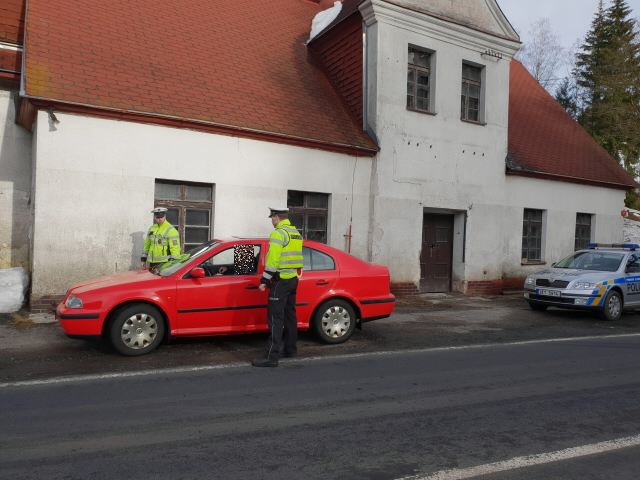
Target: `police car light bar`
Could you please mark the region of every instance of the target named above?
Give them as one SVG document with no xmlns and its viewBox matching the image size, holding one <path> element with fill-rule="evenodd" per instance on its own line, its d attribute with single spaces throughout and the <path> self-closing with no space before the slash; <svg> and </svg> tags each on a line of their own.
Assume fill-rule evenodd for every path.
<svg viewBox="0 0 640 480">
<path fill-rule="evenodd" d="M 613 244 L 593 243 L 589 243 L 587 246 L 588 249 L 609 248 L 620 249 L 626 249 L 633 250 L 640 249 L 640 244 L 632 244 L 628 243 L 622 244 Z"/>
</svg>

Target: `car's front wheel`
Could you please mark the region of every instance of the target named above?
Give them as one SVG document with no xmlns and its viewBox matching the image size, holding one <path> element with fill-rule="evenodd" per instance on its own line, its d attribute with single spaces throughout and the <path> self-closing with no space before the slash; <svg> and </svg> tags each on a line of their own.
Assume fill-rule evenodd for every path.
<svg viewBox="0 0 640 480">
<path fill-rule="evenodd" d="M 318 337 L 326 343 L 332 344 L 336 344 L 344 342 L 348 340 L 355 330 L 356 318 L 354 310 L 350 304 L 343 300 L 337 299 L 332 299 L 323 303 L 314 314 L 313 324 L 313 328 Z"/>
<path fill-rule="evenodd" d="M 124 309 L 117 313 L 111 325 L 109 335 L 114 348 L 120 353 L 126 356 L 133 356 L 142 355 L 150 352 L 156 348 L 162 340 L 164 333 L 164 324 L 162 316 L 158 309 L 150 305 L 140 303 L 132 305 Z"/>
<path fill-rule="evenodd" d="M 532 310 L 537 311 L 543 311 L 547 310 L 548 306 L 543 304 L 533 302 L 529 302 L 529 305 Z"/>
<path fill-rule="evenodd" d="M 621 315 L 622 311 L 622 301 L 619 293 L 614 290 L 610 290 L 605 298 L 603 309 L 600 313 L 600 318 L 607 321 L 614 321 L 619 319 Z"/>
</svg>

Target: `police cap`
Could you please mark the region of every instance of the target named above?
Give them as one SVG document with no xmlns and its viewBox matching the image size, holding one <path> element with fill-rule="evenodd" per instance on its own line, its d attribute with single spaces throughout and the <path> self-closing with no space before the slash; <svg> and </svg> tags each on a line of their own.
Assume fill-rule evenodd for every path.
<svg viewBox="0 0 640 480">
<path fill-rule="evenodd" d="M 269 218 L 279 214 L 288 213 L 289 209 L 286 207 L 268 207 L 270 211 Z"/>
<path fill-rule="evenodd" d="M 168 209 L 164 207 L 156 207 L 150 212 L 154 213 L 154 216 L 158 218 L 166 216 L 166 211 L 167 213 Z"/>
</svg>

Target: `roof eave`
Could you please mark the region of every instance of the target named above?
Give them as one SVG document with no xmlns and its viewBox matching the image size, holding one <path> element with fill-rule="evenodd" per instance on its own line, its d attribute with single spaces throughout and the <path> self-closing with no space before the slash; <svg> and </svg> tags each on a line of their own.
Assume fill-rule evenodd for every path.
<svg viewBox="0 0 640 480">
<path fill-rule="evenodd" d="M 624 184 L 599 180 L 589 179 L 583 178 L 530 170 L 520 169 L 511 169 L 507 167 L 506 172 L 507 175 L 521 176 L 540 179 L 558 181 L 594 186 L 624 190 L 631 190 L 638 187 L 638 183 L 634 181 L 633 185 L 629 184 Z"/>
</svg>

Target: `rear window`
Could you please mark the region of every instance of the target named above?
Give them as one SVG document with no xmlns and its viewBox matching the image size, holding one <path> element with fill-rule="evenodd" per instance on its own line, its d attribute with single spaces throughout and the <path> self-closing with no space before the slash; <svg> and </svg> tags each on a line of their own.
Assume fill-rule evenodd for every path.
<svg viewBox="0 0 640 480">
<path fill-rule="evenodd" d="M 314 271 L 335 270 L 335 260 L 329 255 L 309 247 L 303 247 L 303 271 Z"/>
</svg>

